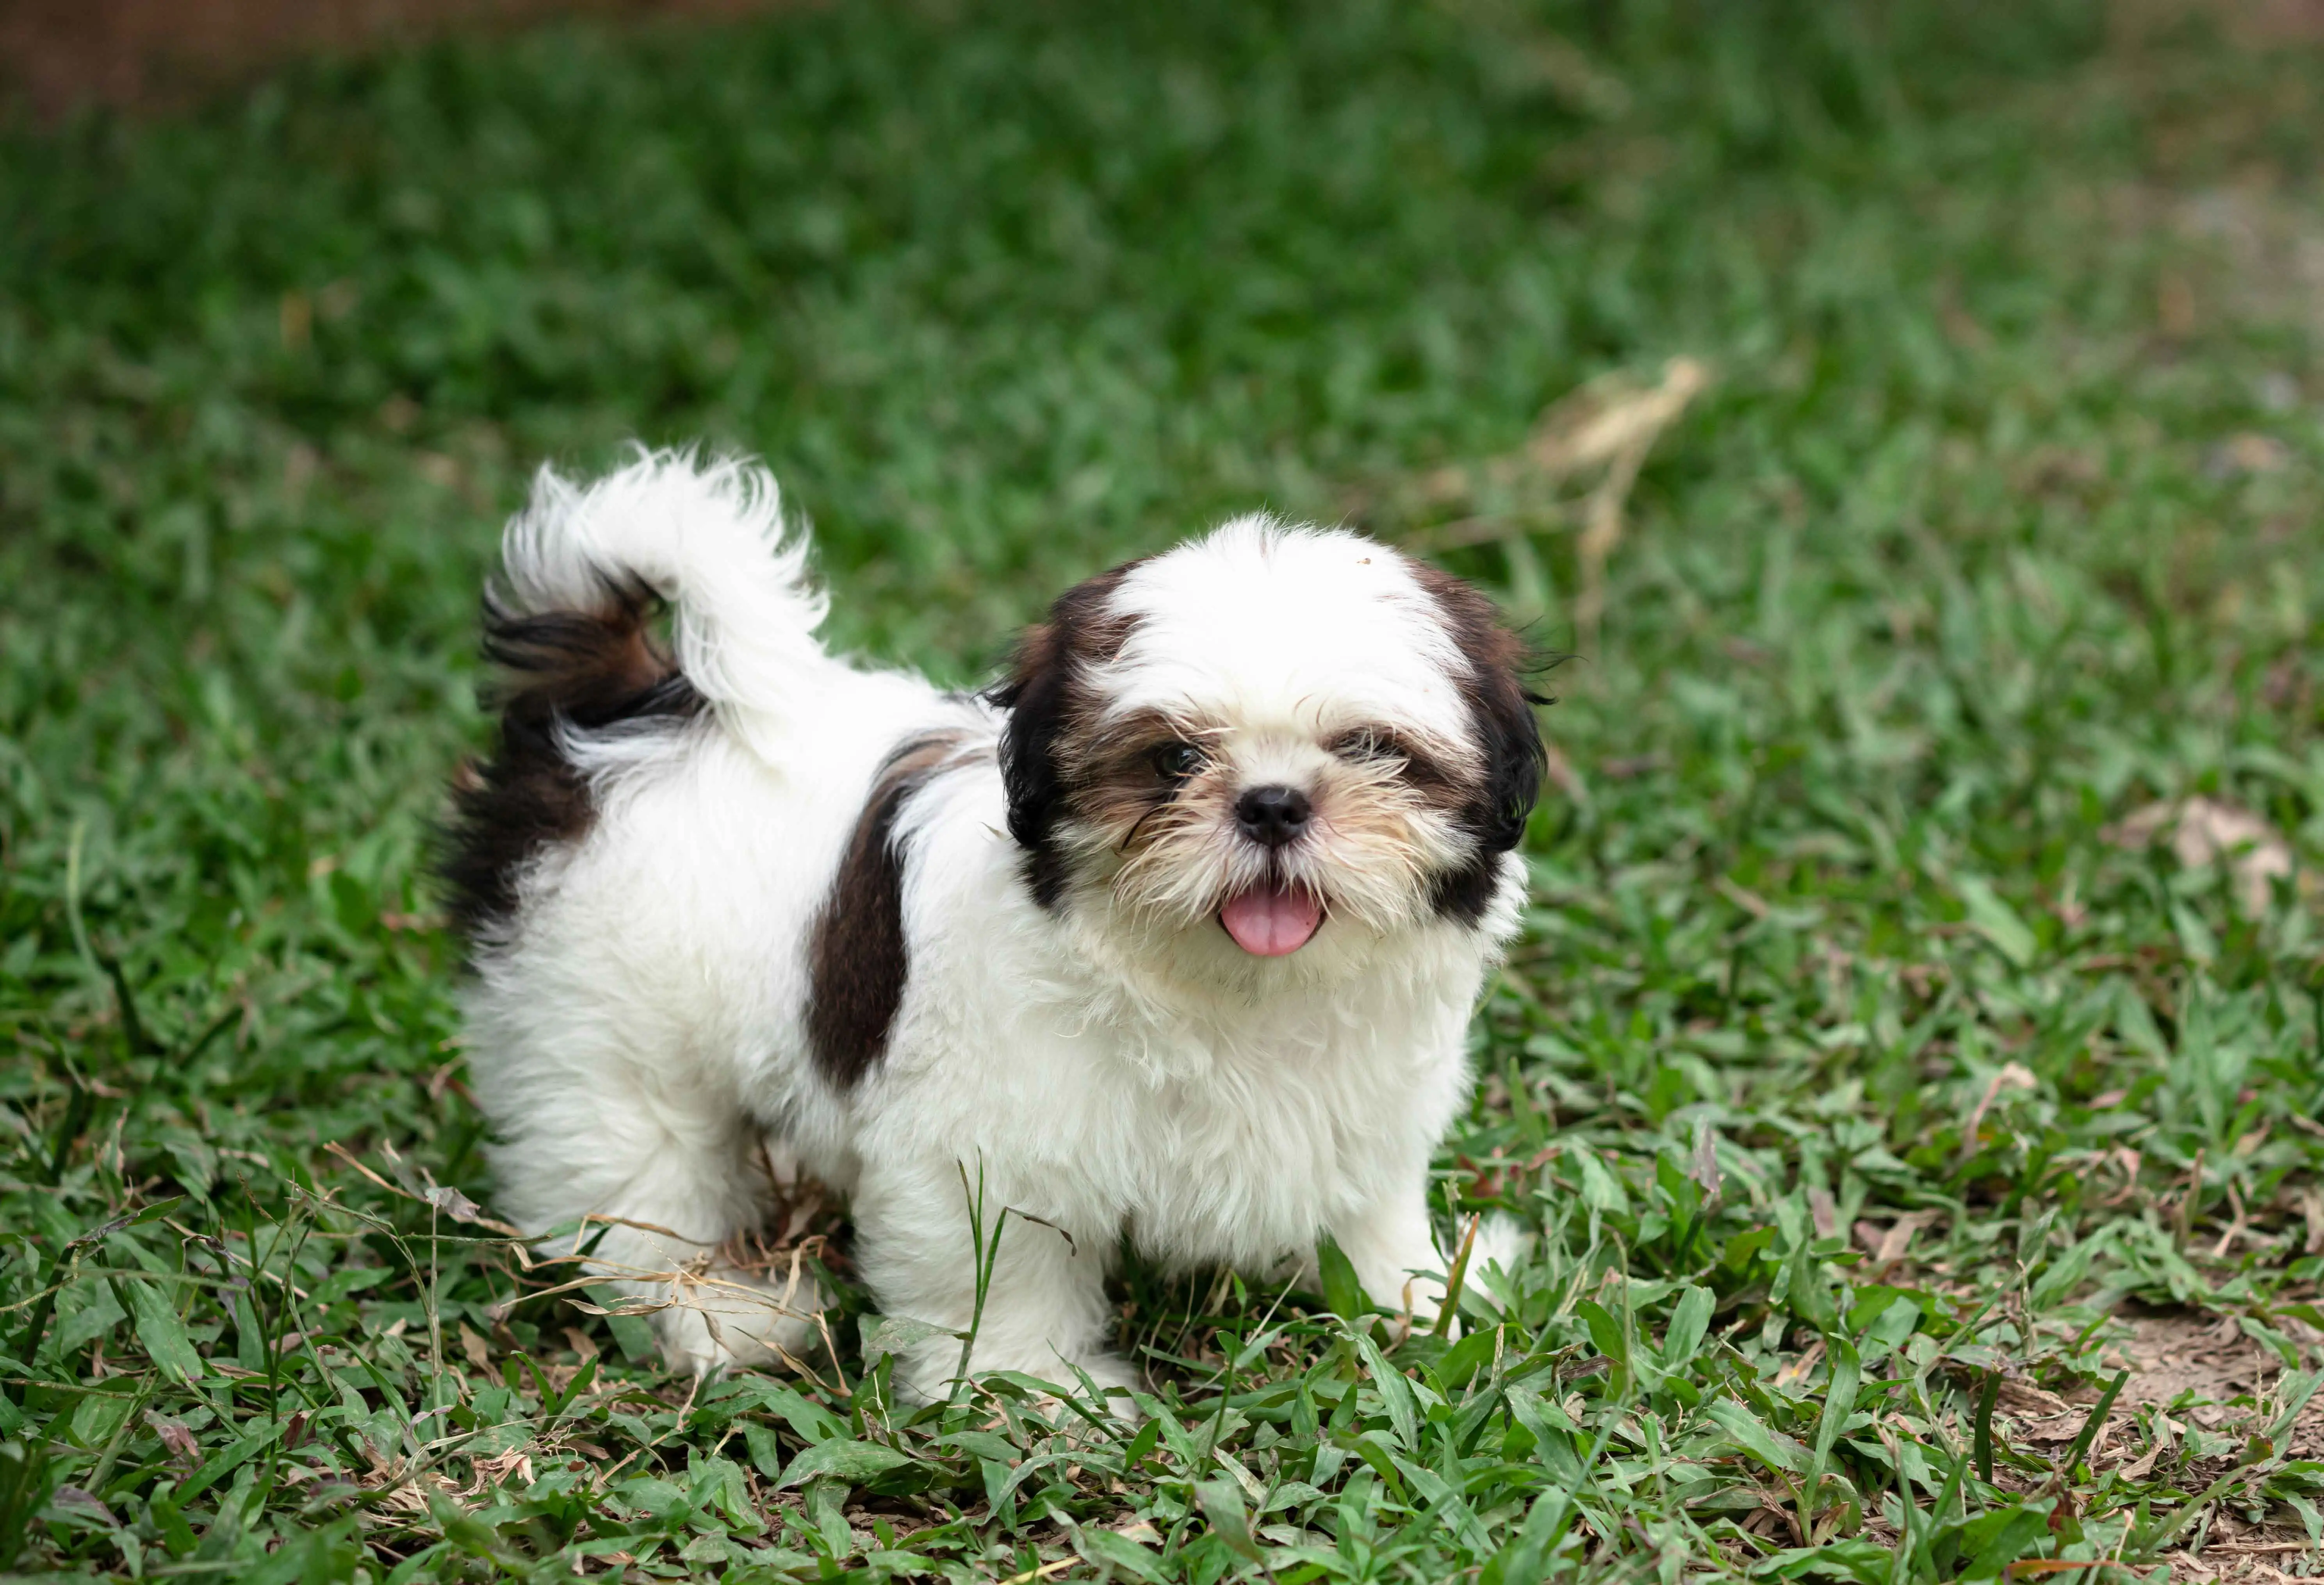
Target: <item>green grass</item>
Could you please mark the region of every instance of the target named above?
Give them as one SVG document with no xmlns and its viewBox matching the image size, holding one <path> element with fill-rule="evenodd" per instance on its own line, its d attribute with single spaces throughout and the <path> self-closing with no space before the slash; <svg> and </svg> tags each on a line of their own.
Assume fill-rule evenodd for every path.
<svg viewBox="0 0 2324 1585">
<path fill-rule="evenodd" d="M 2199 794 L 2252 812 L 2324 865 L 2324 748 L 2313 639 L 2324 604 L 2324 54 L 2066 4 L 1244 5 L 904 6 L 881 0 L 714 32 L 547 33 L 299 72 L 185 119 L 0 135 L 0 1569 L 263 1580 L 641 1577 L 1187 1580 L 1991 1579 L 2017 1559 L 2112 1560 L 2117 1581 L 2258 1524 L 2278 1543 L 2324 1534 L 2317 1288 L 2324 1269 L 2324 933 L 2304 880 L 2246 917 L 2225 872 L 2106 834 L 2151 802 Z M 1443 1158 L 1444 1221 L 1502 1207 L 1540 1233 L 1505 1312 L 1472 1295 L 1462 1344 L 1236 1282 L 1124 1284 L 1124 1338 L 1150 1362 L 1156 1416 L 1133 1437 L 997 1379 L 940 1410 L 892 1410 L 853 1299 L 826 1379 L 688 1385 L 657 1373 L 632 1322 L 574 1309 L 432 1184 L 490 1203 L 448 997 L 459 972 L 424 870 L 446 776 L 480 740 L 472 619 L 496 527 L 541 457 L 598 466 L 631 435 L 762 452 L 816 523 L 842 642 L 973 680 L 1056 588 L 1254 503 L 1418 537 L 1458 518 L 1487 541 L 1445 555 L 1575 660 L 1545 721 L 1564 767 L 1533 824 L 1527 933 L 1476 1021 L 1480 1099 Z M 1716 374 L 1639 476 L 1596 635 L 1578 633 L 1575 514 L 1515 478 L 1453 501 L 1414 481 L 1518 446 L 1544 408 L 1587 381 L 1685 355 Z M 2139 1315 L 2255 1361 L 2203 1407 L 2141 1367 L 2100 1417 Z"/>
</svg>

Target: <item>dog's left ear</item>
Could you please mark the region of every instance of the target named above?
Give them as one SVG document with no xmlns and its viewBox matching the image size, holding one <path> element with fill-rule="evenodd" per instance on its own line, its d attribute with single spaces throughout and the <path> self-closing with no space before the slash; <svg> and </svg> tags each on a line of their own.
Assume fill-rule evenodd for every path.
<svg viewBox="0 0 2324 1585">
<path fill-rule="evenodd" d="M 1533 707 L 1543 701 L 1528 688 L 1529 657 L 1524 642 L 1503 624 L 1492 602 L 1468 583 L 1442 570 L 1415 562 L 1413 575 L 1435 603 L 1454 644 L 1469 663 L 1469 674 L 1459 680 L 1486 763 L 1485 773 L 1465 814 L 1482 853 L 1497 855 L 1517 846 L 1537 797 L 1548 762 Z"/>
<path fill-rule="evenodd" d="M 1489 762 L 1481 797 L 1489 816 L 1481 825 L 1480 836 L 1484 849 L 1498 854 L 1519 844 L 1548 765 L 1533 706 L 1542 701 L 1526 686 L 1524 645 L 1512 634 L 1496 627 L 1507 652 L 1480 659 L 1472 705 Z"/>
</svg>

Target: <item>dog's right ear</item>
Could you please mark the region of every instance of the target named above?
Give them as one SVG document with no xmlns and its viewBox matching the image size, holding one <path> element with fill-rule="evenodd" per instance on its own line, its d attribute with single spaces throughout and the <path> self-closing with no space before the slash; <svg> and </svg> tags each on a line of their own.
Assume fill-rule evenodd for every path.
<svg viewBox="0 0 2324 1585">
<path fill-rule="evenodd" d="M 1045 849 L 1063 799 L 1064 785 L 1056 757 L 1057 740 L 1065 727 L 1071 665 L 1060 652 L 1058 624 L 1053 622 L 1029 627 L 1021 636 L 1012 657 L 1009 678 L 991 691 L 991 700 L 1010 713 L 1000 743 L 999 759 L 1007 804 L 1007 825 L 1012 837 L 1029 852 Z"/>
<path fill-rule="evenodd" d="M 1111 610 L 1111 596 L 1136 561 L 1084 580 L 1055 601 L 1047 622 L 1027 629 L 1015 650 L 1009 677 L 988 696 L 1010 714 L 999 748 L 1010 833 L 1026 853 L 1025 873 L 1038 901 L 1046 908 L 1060 900 L 1067 879 L 1065 860 L 1056 840 L 1056 825 L 1069 812 L 1073 788 L 1071 772 L 1073 736 L 1096 714 L 1091 671 L 1119 656 L 1136 622 Z"/>
</svg>

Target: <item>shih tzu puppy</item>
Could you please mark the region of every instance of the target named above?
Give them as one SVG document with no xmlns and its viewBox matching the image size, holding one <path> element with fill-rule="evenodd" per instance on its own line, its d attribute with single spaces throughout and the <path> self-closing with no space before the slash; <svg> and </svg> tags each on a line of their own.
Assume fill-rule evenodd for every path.
<svg viewBox="0 0 2324 1585">
<path fill-rule="evenodd" d="M 972 1206 L 1001 1229 L 969 1368 L 1123 1387 L 1133 1373 L 1108 1347 L 1104 1278 L 1125 1242 L 1158 1261 L 1285 1270 L 1333 1237 L 1375 1302 L 1434 1310 L 1447 1266 L 1431 1234 L 1429 1161 L 1469 1091 L 1466 1028 L 1484 976 L 1517 923 L 1525 874 L 1515 853 L 1545 763 L 1518 643 L 1471 586 L 1356 534 L 1250 517 L 1071 588 L 1022 639 L 1005 682 L 978 696 L 835 659 L 815 638 L 826 607 L 763 471 L 660 453 L 583 489 L 547 471 L 504 536 L 505 576 L 487 598 L 486 653 L 505 673 L 497 750 L 462 778 L 448 878 L 474 957 L 466 1037 L 504 1213 L 650 1299 L 671 1365 L 707 1372 L 806 1348 L 819 1297 L 738 1261 L 731 1242 L 759 1223 L 771 1180 L 805 1171 L 845 1196 L 860 1271 L 883 1313 L 943 1328 L 898 1356 L 901 1388 L 942 1396 L 977 1308 Z"/>
</svg>

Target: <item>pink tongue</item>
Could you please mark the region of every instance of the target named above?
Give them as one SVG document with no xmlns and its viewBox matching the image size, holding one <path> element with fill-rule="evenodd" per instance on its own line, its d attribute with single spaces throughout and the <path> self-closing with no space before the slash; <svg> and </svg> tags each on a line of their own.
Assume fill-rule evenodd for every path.
<svg viewBox="0 0 2324 1585">
<path fill-rule="evenodd" d="M 1296 952 L 1310 939 L 1321 925 L 1321 903 L 1309 893 L 1297 889 L 1276 889 L 1256 888 L 1234 895 L 1221 910 L 1221 924 L 1240 946 L 1257 956 L 1280 956 Z"/>
</svg>

